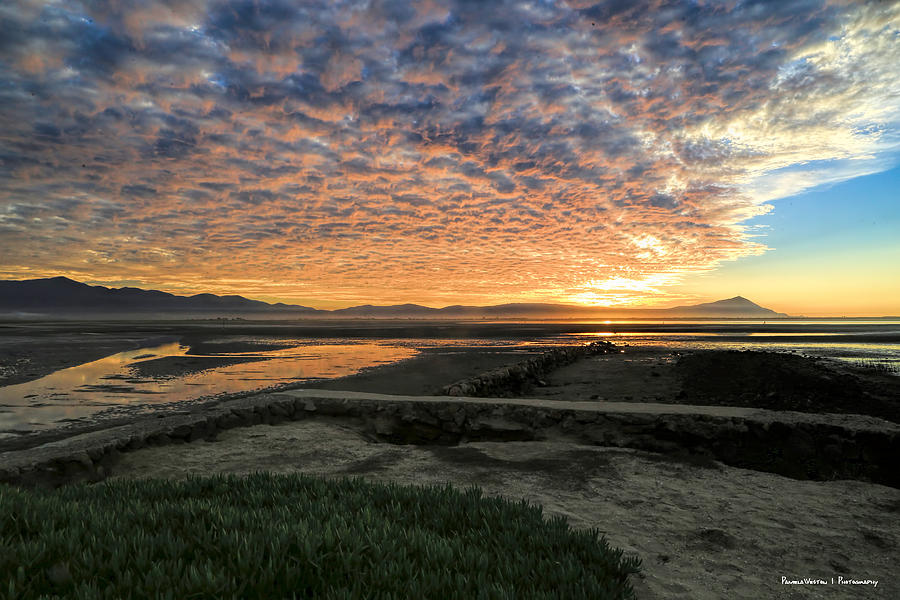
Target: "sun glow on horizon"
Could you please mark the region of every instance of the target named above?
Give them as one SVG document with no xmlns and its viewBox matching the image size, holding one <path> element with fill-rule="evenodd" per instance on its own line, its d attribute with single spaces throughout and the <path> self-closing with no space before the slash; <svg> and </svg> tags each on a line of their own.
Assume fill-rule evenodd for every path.
<svg viewBox="0 0 900 600">
<path fill-rule="evenodd" d="M 893 198 L 870 202 L 871 193 L 847 196 L 843 220 L 860 233 L 837 244 L 822 236 L 805 264 L 785 259 L 785 240 L 756 222 L 804 192 L 885 172 L 900 162 L 900 2 L 770 2 L 762 12 L 745 3 L 635 2 L 470 3 L 461 1 L 336 3 L 325 0 L 199 0 L 39 3 L 11 0 L 0 7 L 0 108 L 0 278 L 23 279 L 62 275 L 80 281 L 158 289 L 177 294 L 232 294 L 321 308 L 412 303 L 433 306 L 542 302 L 626 308 L 710 301 L 741 294 L 779 310 L 797 309 L 802 293 L 821 310 L 834 310 L 837 296 L 860 311 L 900 310 L 890 267 L 897 253 L 887 233 L 872 237 Z M 821 209 L 812 202 L 786 226 L 793 235 L 806 230 Z M 851 263 L 841 258 L 858 244 L 868 249 Z M 840 292 L 841 280 L 852 281 L 856 289 Z M 772 269 L 767 255 L 790 265 Z"/>
</svg>

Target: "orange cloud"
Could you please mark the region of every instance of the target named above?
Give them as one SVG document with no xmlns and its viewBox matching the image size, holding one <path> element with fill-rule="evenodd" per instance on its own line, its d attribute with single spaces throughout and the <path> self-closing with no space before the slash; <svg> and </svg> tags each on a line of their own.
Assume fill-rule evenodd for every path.
<svg viewBox="0 0 900 600">
<path fill-rule="evenodd" d="M 776 176 L 786 168 L 835 158 L 865 160 L 885 144 L 880 128 L 898 115 L 887 24 L 897 22 L 896 11 L 822 10 L 757 19 L 738 8 L 685 5 L 669 15 L 649 5 L 607 14 L 601 5 L 459 6 L 452 3 L 373 3 L 360 10 L 320 3 L 256 2 L 189 2 L 168 7 L 44 8 L 45 23 L 24 16 L 19 28 L 40 48 L 4 64 L 4 144 L 0 198 L 1 277 L 65 274 L 92 281 L 137 279 L 149 286 L 183 292 L 244 293 L 309 303 L 358 302 L 487 303 L 510 299 L 625 304 L 665 298 L 684 278 L 766 250 L 741 224 L 769 209 L 762 203 L 787 185 Z M 843 35 L 840 51 L 828 45 L 831 35 Z M 886 56 L 872 55 L 861 41 L 877 45 Z"/>
</svg>

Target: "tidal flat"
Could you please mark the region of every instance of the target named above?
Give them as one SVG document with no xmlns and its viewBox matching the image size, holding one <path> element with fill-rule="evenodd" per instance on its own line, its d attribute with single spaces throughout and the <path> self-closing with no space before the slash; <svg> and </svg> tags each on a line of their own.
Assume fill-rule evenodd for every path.
<svg viewBox="0 0 900 600">
<path fill-rule="evenodd" d="M 135 361 L 155 365 L 137 376 L 184 378 L 191 373 L 230 368 L 214 361 L 235 359 L 244 366 L 275 360 L 270 353 L 289 351 L 297 341 L 350 345 L 375 342 L 378 349 L 403 348 L 405 356 L 336 376 L 284 383 L 265 393 L 384 394 L 387 403 L 439 396 L 448 385 L 514 366 L 554 349 L 595 339 L 613 339 L 617 351 L 588 356 L 526 378 L 514 378 L 487 401 L 492 414 L 465 421 L 454 438 L 433 437 L 428 422 L 407 418 L 412 437 L 400 437 L 383 418 L 305 409 L 278 418 L 264 417 L 204 430 L 203 435 L 165 435 L 122 447 L 82 479 L 176 477 L 208 473 L 297 472 L 329 477 L 357 476 L 376 481 L 477 485 L 490 494 L 530 500 L 579 527 L 599 527 L 614 545 L 643 560 L 642 576 L 634 581 L 639 598 L 886 598 L 900 593 L 891 576 L 900 559 L 900 489 L 859 476 L 827 476 L 816 470 L 786 474 L 741 466 L 740 459 L 716 454 L 715 425 L 723 423 L 722 439 L 759 420 L 777 422 L 779 433 L 768 446 L 774 454 L 800 452 L 815 457 L 818 439 L 805 450 L 791 432 L 850 431 L 849 439 L 871 436 L 880 444 L 897 444 L 900 376 L 860 366 L 847 358 L 878 355 L 882 345 L 891 360 L 890 333 L 851 330 L 826 353 L 819 344 L 822 331 L 798 331 L 788 339 L 768 331 L 774 341 L 763 346 L 748 325 L 690 324 L 660 342 L 660 331 L 643 336 L 597 336 L 607 328 L 577 324 L 440 324 L 367 323 L 292 326 L 272 324 L 137 324 L 126 330 L 105 323 L 90 336 L 76 335 L 77 323 L 43 331 L 30 346 L 25 333 L 0 338 L 4 366 L 10 356 L 29 358 L 32 374 L 51 373 L 59 360 L 77 361 L 127 345 Z M 227 404 L 228 395 L 163 405 L 153 414 L 123 411 L 111 418 L 88 420 L 0 441 L 0 457 L 7 461 L 115 427 L 155 421 L 172 412 L 199 416 Z M 611 407 L 630 404 L 636 417 L 613 415 L 620 432 L 640 429 L 641 444 L 628 444 L 633 437 L 590 436 L 591 422 L 580 423 L 580 438 L 564 426 L 567 403 Z M 553 426 L 524 428 L 513 417 L 518 402 L 559 417 Z M 811 577 L 879 580 L 878 586 L 787 586 L 781 581 Z M 180 358 L 147 356 L 145 341 L 179 344 Z M 672 423 L 690 421 L 710 444 L 673 431 Z M 62 469 L 55 484 L 79 479 L 79 472 Z M 851 458 L 859 463 L 869 460 L 869 450 Z M 861 422 L 865 435 L 849 430 Z M 130 385 L 128 380 L 111 380 L 110 385 Z M 256 391 L 236 393 L 252 400 Z M 710 336 L 719 340 L 720 347 L 710 347 Z"/>
</svg>

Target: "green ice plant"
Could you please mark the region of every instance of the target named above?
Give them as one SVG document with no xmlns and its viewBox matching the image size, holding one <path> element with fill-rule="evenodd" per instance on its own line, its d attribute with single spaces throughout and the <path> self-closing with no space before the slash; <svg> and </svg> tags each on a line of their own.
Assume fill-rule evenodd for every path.
<svg viewBox="0 0 900 600">
<path fill-rule="evenodd" d="M 539 506 L 482 495 L 478 488 L 423 487 L 368 483 L 360 479 L 331 480 L 306 476 L 258 473 L 247 477 L 219 476 L 183 480 L 121 480 L 42 491 L 0 485 L 0 598 L 346 598 L 633 598 L 628 576 L 639 571 L 639 561 L 611 548 L 596 530 L 576 530 L 560 517 L 546 518 Z"/>
</svg>

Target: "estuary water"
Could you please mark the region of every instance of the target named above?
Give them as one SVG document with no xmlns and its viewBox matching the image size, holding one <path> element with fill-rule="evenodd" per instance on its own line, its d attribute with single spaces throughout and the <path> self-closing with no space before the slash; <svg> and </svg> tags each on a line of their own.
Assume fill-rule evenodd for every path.
<svg viewBox="0 0 900 600">
<path fill-rule="evenodd" d="M 334 378 L 352 374 L 366 368 L 392 363 L 416 355 L 416 350 L 406 345 L 367 340 L 288 341 L 281 339 L 278 343 L 288 347 L 252 352 L 223 352 L 210 355 L 188 355 L 189 346 L 174 342 L 122 352 L 76 366 L 62 369 L 36 380 L 0 388 L 0 438 L 85 420 L 101 415 L 105 418 L 140 409 L 151 410 L 168 404 L 288 384 Z M 160 361 L 166 361 L 162 368 L 147 368 Z M 241 361 L 228 365 L 229 360 Z"/>
<path fill-rule="evenodd" d="M 582 344 L 601 339 L 628 346 L 660 346 L 674 349 L 722 349 L 788 352 L 879 366 L 900 374 L 900 320 L 707 321 L 657 321 L 438 323 L 424 324 L 394 323 L 390 325 L 366 323 L 321 326 L 298 337 L 296 324 L 240 324 L 219 335 L 207 335 L 200 347 L 180 342 L 156 343 L 59 370 L 32 381 L 0 387 L 0 439 L 68 424 L 162 409 L 172 405 L 223 395 L 340 377 L 413 357 L 423 350 L 452 352 L 457 346 L 526 351 L 533 347 Z M 347 331 L 356 331 L 360 336 L 346 337 Z"/>
<path fill-rule="evenodd" d="M 642 346 L 660 346 L 676 349 L 707 349 L 788 352 L 861 364 L 876 364 L 900 371 L 900 320 L 849 320 L 757 321 L 743 321 L 619 322 L 614 321 L 599 323 L 597 331 L 566 334 L 570 339 L 585 342 L 595 339 L 609 340 L 615 343 Z"/>
</svg>

